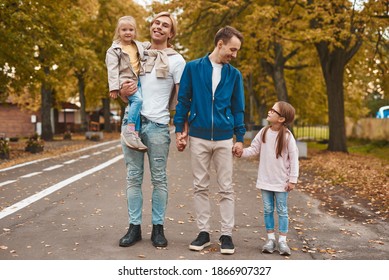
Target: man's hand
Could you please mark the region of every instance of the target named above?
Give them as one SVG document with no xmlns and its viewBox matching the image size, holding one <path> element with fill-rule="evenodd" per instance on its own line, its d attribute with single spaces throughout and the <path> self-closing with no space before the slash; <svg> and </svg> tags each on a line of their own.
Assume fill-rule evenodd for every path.
<svg viewBox="0 0 389 280">
<path fill-rule="evenodd" d="M 187 143 L 186 139 L 184 138 L 186 138 L 184 133 L 178 132 L 176 134 L 176 144 L 178 151 L 180 151 L 181 152 L 185 150 Z"/>
<path fill-rule="evenodd" d="M 128 102 L 128 97 L 134 94 L 137 90 L 137 83 L 133 80 L 126 80 L 121 86 L 121 88 L 119 92 L 121 97 L 123 101 Z"/>
<path fill-rule="evenodd" d="M 176 144 L 178 151 L 184 151 L 186 147 L 188 140 L 188 124 L 186 121 L 184 124 L 184 128 L 182 132 L 176 132 Z"/>
<path fill-rule="evenodd" d="M 232 150 L 233 155 L 239 158 L 242 156 L 243 150 L 243 143 L 241 142 L 236 142 L 233 147 Z"/>
</svg>

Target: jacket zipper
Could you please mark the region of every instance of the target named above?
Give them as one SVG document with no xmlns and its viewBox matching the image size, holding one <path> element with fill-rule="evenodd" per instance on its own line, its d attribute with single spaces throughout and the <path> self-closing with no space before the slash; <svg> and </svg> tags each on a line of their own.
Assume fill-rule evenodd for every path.
<svg viewBox="0 0 389 280">
<path fill-rule="evenodd" d="M 214 131 L 214 97 L 215 93 L 213 91 L 212 96 L 212 107 L 211 111 L 212 109 L 211 114 L 211 141 L 213 141 Z"/>
</svg>

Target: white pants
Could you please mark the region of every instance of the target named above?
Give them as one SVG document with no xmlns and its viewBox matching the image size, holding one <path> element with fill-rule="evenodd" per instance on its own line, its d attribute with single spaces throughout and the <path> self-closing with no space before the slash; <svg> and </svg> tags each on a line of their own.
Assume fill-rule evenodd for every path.
<svg viewBox="0 0 389 280">
<path fill-rule="evenodd" d="M 234 225 L 234 214 L 235 196 L 232 184 L 233 166 L 233 153 L 232 155 L 233 139 L 218 141 L 214 141 L 206 140 L 194 137 L 190 137 L 190 141 L 191 161 L 194 180 L 193 182 L 194 188 L 194 202 L 197 219 L 197 223 L 199 230 L 209 232 L 210 228 L 209 222 L 211 215 L 211 210 L 209 198 L 210 172 L 212 160 L 216 171 L 220 198 L 219 202 L 220 206 L 221 224 L 221 235 L 227 235 L 231 236 Z"/>
</svg>

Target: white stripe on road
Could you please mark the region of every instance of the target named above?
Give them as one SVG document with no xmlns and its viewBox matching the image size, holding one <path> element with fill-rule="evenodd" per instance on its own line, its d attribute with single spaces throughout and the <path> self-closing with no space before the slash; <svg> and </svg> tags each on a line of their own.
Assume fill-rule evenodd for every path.
<svg viewBox="0 0 389 280">
<path fill-rule="evenodd" d="M 35 172 L 33 173 L 28 174 L 18 177 L 21 178 L 29 178 L 40 174 L 43 172 Z"/>
<path fill-rule="evenodd" d="M 2 186 L 16 182 L 18 180 L 10 180 L 0 183 L 0 188 Z"/>
<path fill-rule="evenodd" d="M 71 164 L 77 161 L 79 159 L 74 159 L 64 162 L 64 164 Z"/>
<path fill-rule="evenodd" d="M 49 167 L 45 169 L 42 170 L 44 171 L 49 171 L 60 168 L 61 167 L 63 167 L 63 165 L 56 165 Z"/>
<path fill-rule="evenodd" d="M 22 209 L 52 193 L 84 177 L 94 173 L 107 167 L 122 159 L 125 156 L 120 155 L 104 163 L 93 168 L 71 177 L 52 186 L 21 201 L 15 204 L 0 211 L 0 219 L 1 219 Z"/>
<path fill-rule="evenodd" d="M 43 161 L 45 161 L 45 160 L 58 157 L 58 156 L 54 156 L 56 157 L 49 157 L 32 161 L 16 165 L 7 168 L 1 169 L 0 168 L 0 172 L 2 172 L 25 166 Z M 71 154 L 80 152 L 95 148 L 105 145 L 113 143 L 118 141 L 120 140 L 114 140 L 112 141 L 104 142 L 96 145 L 90 146 L 74 151 L 69 152 L 64 154 L 61 154 L 60 156 L 69 155 Z M 119 144 L 118 146 L 120 146 Z"/>
</svg>

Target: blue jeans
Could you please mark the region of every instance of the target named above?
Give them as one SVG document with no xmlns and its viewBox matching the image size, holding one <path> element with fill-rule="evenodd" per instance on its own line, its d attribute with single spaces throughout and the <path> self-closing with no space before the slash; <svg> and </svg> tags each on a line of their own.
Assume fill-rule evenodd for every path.
<svg viewBox="0 0 389 280">
<path fill-rule="evenodd" d="M 264 207 L 264 216 L 265 226 L 267 231 L 274 231 L 274 208 L 276 202 L 276 208 L 278 216 L 279 232 L 286 234 L 288 231 L 288 207 L 287 202 L 288 196 L 288 192 L 276 192 L 264 190 L 261 190 L 263 203 Z"/>
<path fill-rule="evenodd" d="M 148 147 L 147 154 L 149 161 L 151 180 L 153 186 L 152 197 L 152 224 L 164 224 L 166 210 L 168 198 L 168 190 L 166 170 L 170 142 L 171 142 L 169 130 L 169 126 L 164 124 L 159 124 L 148 120 L 142 116 L 142 122 L 140 136 L 143 143 Z M 145 153 L 135 150 L 129 148 L 123 141 L 121 141 L 127 172 L 127 200 L 129 219 L 129 223 L 139 226 L 142 222 L 142 213 L 143 201 L 142 186 L 144 170 L 144 161 Z M 123 124 L 125 127 L 126 116 L 123 119 Z"/>
<path fill-rule="evenodd" d="M 138 90 L 132 95 L 128 97 L 128 107 L 129 105 L 127 119 L 128 123 L 135 124 L 135 131 L 140 131 L 141 122 L 140 118 L 140 114 L 142 107 L 143 102 L 141 89 L 140 84 L 139 82 L 138 85 Z"/>
</svg>

